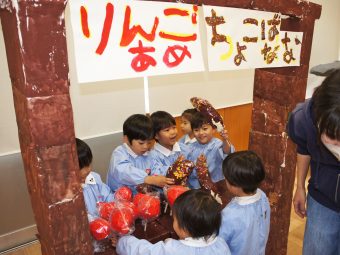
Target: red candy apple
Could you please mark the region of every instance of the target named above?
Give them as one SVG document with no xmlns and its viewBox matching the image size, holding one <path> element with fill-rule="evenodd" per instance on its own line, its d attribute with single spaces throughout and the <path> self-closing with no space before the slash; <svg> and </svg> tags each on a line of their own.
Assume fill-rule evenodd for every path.
<svg viewBox="0 0 340 255">
<path fill-rule="evenodd" d="M 100 217 L 106 220 L 109 220 L 110 215 L 112 211 L 115 207 L 115 203 L 113 202 L 98 202 L 97 205 L 98 210 Z"/>
<path fill-rule="evenodd" d="M 134 219 L 136 219 L 138 215 L 138 211 L 137 208 L 134 203 L 133 203 L 129 201 L 123 200 L 121 200 L 116 202 L 116 207 L 121 208 L 126 208 L 130 209 L 133 215 Z"/>
<path fill-rule="evenodd" d="M 117 200 L 123 200 L 132 201 L 132 190 L 129 188 L 125 186 L 121 186 L 123 187 L 118 188 L 115 193 L 114 196 L 116 201 Z"/>
<path fill-rule="evenodd" d="M 132 233 L 134 229 L 134 218 L 131 209 L 123 207 L 121 208 L 116 207 L 112 212 L 110 216 L 110 223 L 111 229 L 115 232 L 120 235 L 124 235 Z"/>
<path fill-rule="evenodd" d="M 134 204 L 137 208 L 140 200 L 140 199 L 144 197 L 145 196 L 147 195 L 142 193 L 138 193 L 134 196 L 133 201 Z"/>
<path fill-rule="evenodd" d="M 159 197 L 150 195 L 145 195 L 140 199 L 137 207 L 139 216 L 143 219 L 146 220 L 152 219 L 158 217 L 160 213 L 160 201 Z"/>
<path fill-rule="evenodd" d="M 168 201 L 171 207 L 174 203 L 178 196 L 179 196 L 183 193 L 187 191 L 189 189 L 186 187 L 184 187 L 180 185 L 176 185 L 169 187 L 166 192 L 166 196 Z"/>
<path fill-rule="evenodd" d="M 100 240 L 104 239 L 108 237 L 110 233 L 110 226 L 109 222 L 101 218 L 98 218 L 93 221 L 89 223 L 90 229 L 90 231 L 92 235 L 96 240 Z"/>
</svg>

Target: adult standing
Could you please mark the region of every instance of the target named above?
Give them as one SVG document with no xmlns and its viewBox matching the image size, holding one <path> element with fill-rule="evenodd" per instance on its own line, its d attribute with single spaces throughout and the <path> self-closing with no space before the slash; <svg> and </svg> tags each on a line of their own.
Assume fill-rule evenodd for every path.
<svg viewBox="0 0 340 255">
<path fill-rule="evenodd" d="M 298 104 L 290 116 L 288 121 L 287 130 L 290 137 L 297 146 L 297 188 L 293 200 L 295 212 L 302 218 L 307 217 L 303 247 L 303 255 L 340 255 L 340 69 L 331 73 L 314 92 L 311 99 L 307 100 L 303 103 Z M 311 171 L 311 176 L 309 180 L 307 200 L 306 197 L 305 182 L 309 168 Z"/>
</svg>

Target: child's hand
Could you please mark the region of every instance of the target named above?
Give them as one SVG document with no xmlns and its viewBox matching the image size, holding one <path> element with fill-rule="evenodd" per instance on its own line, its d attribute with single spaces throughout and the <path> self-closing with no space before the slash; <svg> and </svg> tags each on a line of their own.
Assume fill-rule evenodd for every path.
<svg viewBox="0 0 340 255">
<path fill-rule="evenodd" d="M 172 185 L 174 184 L 174 180 L 170 178 L 164 177 L 166 176 L 147 176 L 144 180 L 145 183 L 148 184 L 154 185 L 156 186 L 163 187 L 167 185 Z"/>
<path fill-rule="evenodd" d="M 166 184 L 169 185 L 174 185 L 175 184 L 174 179 L 170 178 L 167 178 L 166 176 Z"/>
<path fill-rule="evenodd" d="M 220 133 L 221 136 L 224 144 L 223 149 L 224 153 L 225 153 L 229 154 L 231 149 L 231 143 L 230 143 L 228 134 L 227 130 L 223 129 Z"/>
<path fill-rule="evenodd" d="M 115 235 L 110 238 L 111 242 L 111 245 L 114 247 L 116 247 L 118 242 L 118 236 Z"/>
<path fill-rule="evenodd" d="M 221 138 L 222 136 L 223 141 L 225 141 L 229 143 L 229 140 L 228 131 L 224 129 L 220 132 Z"/>
</svg>

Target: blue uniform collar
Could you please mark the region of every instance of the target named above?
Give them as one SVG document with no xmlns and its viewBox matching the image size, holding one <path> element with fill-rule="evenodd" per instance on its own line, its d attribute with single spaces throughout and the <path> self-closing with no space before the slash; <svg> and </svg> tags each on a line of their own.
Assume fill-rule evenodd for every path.
<svg viewBox="0 0 340 255">
<path fill-rule="evenodd" d="M 195 137 L 191 139 L 188 134 L 187 136 L 186 134 L 184 142 L 186 144 L 191 144 L 197 141 Z"/>
<path fill-rule="evenodd" d="M 85 177 L 85 181 L 82 185 L 83 189 L 84 188 L 88 185 L 95 185 L 97 184 L 95 179 L 94 175 L 90 172 L 86 178 Z"/>
<path fill-rule="evenodd" d="M 139 155 L 136 154 L 128 145 L 129 144 L 123 143 L 123 145 L 130 156 L 131 155 L 134 159 L 138 157 Z M 142 155 L 145 156 L 149 155 L 148 154 L 148 152 L 146 152 Z"/>
<path fill-rule="evenodd" d="M 180 240 L 180 242 L 188 246 L 197 247 L 205 247 L 210 245 L 217 241 L 217 236 L 213 235 L 206 240 L 205 237 L 196 238 L 188 237 L 183 240 Z"/>
<path fill-rule="evenodd" d="M 259 189 L 257 189 L 256 193 L 253 195 L 249 196 L 237 197 L 233 198 L 234 201 L 240 205 L 246 205 L 254 203 L 261 199 L 261 193 Z"/>
<path fill-rule="evenodd" d="M 171 150 L 168 149 L 158 143 L 157 142 L 154 146 L 154 149 L 160 152 L 167 157 L 176 153 L 177 152 L 181 152 L 181 150 L 179 144 L 177 142 L 173 145 L 173 149 Z"/>
</svg>

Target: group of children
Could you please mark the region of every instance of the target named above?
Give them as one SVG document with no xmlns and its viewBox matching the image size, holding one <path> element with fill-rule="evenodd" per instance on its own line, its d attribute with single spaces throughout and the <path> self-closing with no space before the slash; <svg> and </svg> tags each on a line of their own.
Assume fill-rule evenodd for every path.
<svg viewBox="0 0 340 255">
<path fill-rule="evenodd" d="M 192 189 L 182 194 L 176 201 L 172 209 L 174 219 L 173 228 L 181 240 L 167 240 L 153 244 L 145 240 L 139 240 L 132 236 L 126 236 L 112 242 L 117 246 L 117 254 L 265 254 L 265 248 L 269 233 L 270 217 L 270 209 L 267 197 L 258 187 L 265 176 L 264 168 L 260 159 L 254 152 L 248 151 L 234 152 L 235 148 L 230 142 L 225 132 L 221 139 L 215 138 L 216 128 L 209 117 L 193 109 L 188 109 L 182 113 L 181 129 L 185 134 L 181 139 L 177 140 L 177 129 L 174 117 L 164 111 L 153 112 L 150 117 L 140 114 L 135 114 L 129 117 L 123 124 L 123 135 L 124 143 L 116 148 L 112 154 L 107 175 L 107 185 L 102 182 L 99 175 L 91 171 L 92 155 L 90 148 L 81 139 L 76 139 L 78 152 L 81 179 L 87 211 L 91 218 L 97 216 L 96 203 L 104 201 L 112 201 L 116 190 L 122 186 L 127 186 L 136 194 L 136 186 L 143 183 L 161 187 L 174 184 L 174 180 L 166 177 L 167 170 L 181 154 L 187 159 L 196 162 L 197 157 L 204 153 L 206 158 L 209 171 L 213 182 L 225 180 L 229 191 L 235 196 L 232 200 L 224 209 L 209 193 L 199 190 L 200 186 L 195 169 L 189 177 L 188 186 Z M 152 148 L 153 140 L 156 140 Z"/>
</svg>

